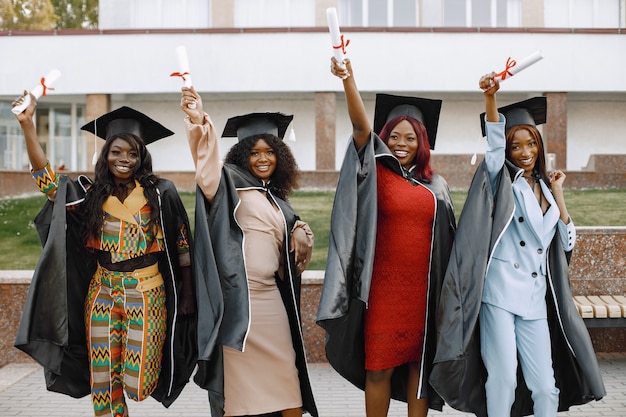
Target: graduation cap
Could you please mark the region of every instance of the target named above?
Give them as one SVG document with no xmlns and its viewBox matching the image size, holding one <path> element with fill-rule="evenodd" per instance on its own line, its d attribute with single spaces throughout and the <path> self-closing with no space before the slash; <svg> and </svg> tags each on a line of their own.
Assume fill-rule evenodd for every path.
<svg viewBox="0 0 626 417">
<path fill-rule="evenodd" d="M 133 134 L 143 139 L 146 145 L 174 134 L 173 132 L 154 120 L 142 113 L 127 106 L 123 106 L 99 117 L 81 127 L 81 129 L 90 132 L 99 137 L 105 140 L 123 134 Z"/>
<path fill-rule="evenodd" d="M 228 119 L 223 132 L 222 137 L 237 137 L 239 141 L 251 136 L 267 134 L 271 134 L 283 139 L 289 125 L 293 119 L 293 115 L 286 115 L 282 113 L 274 112 L 267 112 L 265 113 L 251 113 L 244 115 L 233 117 Z"/>
<path fill-rule="evenodd" d="M 513 127 L 519 125 L 529 125 L 535 127 L 545 123 L 547 119 L 547 98 L 544 96 L 539 96 L 498 108 L 498 112 L 504 115 L 506 119 L 505 132 L 507 132 Z M 482 135 L 486 137 L 485 124 L 485 113 L 483 112 L 480 116 Z"/>
<path fill-rule="evenodd" d="M 378 135 L 385 124 L 390 120 L 396 117 L 404 115 L 410 116 L 421 122 L 425 127 L 427 132 L 430 148 L 434 149 L 439 118 L 442 102 L 442 100 L 438 100 L 406 96 L 400 96 L 378 93 L 376 97 L 374 123 L 374 130 Z"/>
</svg>

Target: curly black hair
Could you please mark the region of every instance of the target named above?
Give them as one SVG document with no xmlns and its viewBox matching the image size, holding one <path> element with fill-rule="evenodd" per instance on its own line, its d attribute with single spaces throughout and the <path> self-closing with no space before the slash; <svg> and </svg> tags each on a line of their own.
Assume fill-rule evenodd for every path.
<svg viewBox="0 0 626 417">
<path fill-rule="evenodd" d="M 142 138 L 132 134 L 122 134 L 108 139 L 102 149 L 95 167 L 95 177 L 83 204 L 83 228 L 82 237 L 85 243 L 93 237 L 98 237 L 102 226 L 104 215 L 102 207 L 107 198 L 112 195 L 116 187 L 114 178 L 109 169 L 107 157 L 112 141 L 119 138 L 125 141 L 139 153 L 139 162 L 135 168 L 134 177 L 144 189 L 144 193 L 151 211 L 151 219 L 148 227 L 153 227 L 158 223 L 159 207 L 156 189 L 159 178 L 153 173 L 151 156 Z"/>
<path fill-rule="evenodd" d="M 294 157 L 290 149 L 281 139 L 274 135 L 270 134 L 264 134 L 256 136 L 251 136 L 243 139 L 233 146 L 228 152 L 225 158 L 225 163 L 233 164 L 244 169 L 249 170 L 248 163 L 252 147 L 262 138 L 274 150 L 277 160 L 276 168 L 270 178 L 269 186 L 272 193 L 283 200 L 287 200 L 288 196 L 292 194 L 294 190 L 298 188 L 299 170 Z"/>
</svg>

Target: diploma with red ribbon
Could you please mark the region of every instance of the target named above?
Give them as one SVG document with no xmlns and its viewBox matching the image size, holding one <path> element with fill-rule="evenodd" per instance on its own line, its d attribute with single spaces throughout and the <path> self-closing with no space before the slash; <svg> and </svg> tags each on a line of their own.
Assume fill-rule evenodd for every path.
<svg viewBox="0 0 626 417">
<path fill-rule="evenodd" d="M 62 75 L 58 69 L 53 69 L 45 76 L 41 78 L 39 83 L 31 90 L 31 94 L 38 100 L 41 96 L 46 96 L 49 90 L 55 90 L 50 86 Z M 13 107 L 11 111 L 15 114 L 19 114 L 23 112 L 30 104 L 31 101 L 29 93 L 24 96 L 24 100 L 21 105 Z"/>
<path fill-rule="evenodd" d="M 348 45 L 350 41 L 345 39 L 343 35 L 340 32 L 336 8 L 331 7 L 326 9 L 328 23 L 332 44 L 334 55 L 335 58 L 340 65 L 343 65 L 343 61 L 345 57 L 346 50 L 345 49 Z"/>
<path fill-rule="evenodd" d="M 501 72 L 496 74 L 496 78 L 501 82 L 509 78 L 528 67 L 534 64 L 543 58 L 542 54 L 540 49 L 529 56 L 518 62 L 510 57 L 507 60 L 505 69 Z"/>
<path fill-rule="evenodd" d="M 182 79 L 185 87 L 190 88 L 192 85 L 191 77 L 186 47 L 182 45 L 176 48 L 176 52 L 178 64 L 179 71 L 171 73 L 170 76 L 179 77 Z M 191 110 L 195 108 L 195 103 L 191 103 L 187 105 Z"/>
</svg>

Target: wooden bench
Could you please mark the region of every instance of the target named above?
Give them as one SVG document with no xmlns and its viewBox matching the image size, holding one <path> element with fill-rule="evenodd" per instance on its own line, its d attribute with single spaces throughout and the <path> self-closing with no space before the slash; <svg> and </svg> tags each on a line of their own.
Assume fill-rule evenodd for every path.
<svg viewBox="0 0 626 417">
<path fill-rule="evenodd" d="M 601 328 L 626 327 L 626 297 L 621 295 L 608 295 L 586 296 L 579 295 L 574 297 L 574 301 L 582 318 L 584 319 L 585 323 L 588 328 Z"/>
</svg>

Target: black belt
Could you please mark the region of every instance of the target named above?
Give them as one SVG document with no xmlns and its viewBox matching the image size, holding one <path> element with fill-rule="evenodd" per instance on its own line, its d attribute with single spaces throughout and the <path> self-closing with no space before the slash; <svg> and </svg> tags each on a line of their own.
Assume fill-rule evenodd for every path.
<svg viewBox="0 0 626 417">
<path fill-rule="evenodd" d="M 110 252 L 100 252 L 98 259 L 99 264 L 106 269 L 112 271 L 125 272 L 129 272 L 152 265 L 158 262 L 160 252 L 151 253 L 135 258 L 119 262 L 112 262 Z"/>
</svg>

